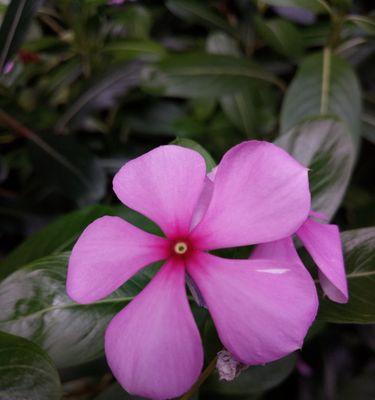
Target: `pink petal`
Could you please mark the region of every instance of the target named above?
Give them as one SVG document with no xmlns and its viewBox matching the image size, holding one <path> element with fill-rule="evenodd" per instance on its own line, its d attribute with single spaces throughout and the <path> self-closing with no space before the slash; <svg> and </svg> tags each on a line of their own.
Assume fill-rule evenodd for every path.
<svg viewBox="0 0 375 400">
<path fill-rule="evenodd" d="M 214 185 L 212 181 L 209 177 L 209 175 L 208 175 L 205 180 L 204 186 L 202 191 L 200 195 L 196 206 L 194 212 L 191 223 L 191 230 L 196 226 L 197 226 L 202 219 L 206 212 L 212 197 L 212 196 Z"/>
<path fill-rule="evenodd" d="M 166 263 L 147 287 L 122 311 L 113 319 L 107 329 L 105 337 L 105 348 L 108 364 L 117 379 L 127 392 L 154 399 L 163 399 L 177 397 L 189 390 L 199 376 L 203 363 L 203 351 L 200 336 L 189 306 L 185 290 L 185 270 L 181 261 L 171 260 Z"/>
<path fill-rule="evenodd" d="M 226 247 L 239 246 L 276 240 L 293 234 L 307 217 L 310 210 L 310 198 L 307 169 L 301 165 L 283 150 L 272 144 L 266 142 L 248 141 L 237 146 L 226 153 L 218 167 L 214 181 L 214 188 L 211 202 L 205 215 L 200 223 L 193 232 L 193 236 L 201 249 L 212 249 Z"/>
<path fill-rule="evenodd" d="M 167 257 L 168 245 L 166 239 L 144 232 L 118 217 L 105 216 L 96 220 L 86 228 L 74 246 L 69 262 L 67 281 L 67 293 L 74 301 L 85 304 L 93 302 L 105 297 L 114 291 L 139 270 L 149 264 Z"/>
<path fill-rule="evenodd" d="M 143 214 L 157 223 L 167 236 L 183 236 L 188 233 L 194 209 L 202 190 L 205 178 L 206 166 L 203 157 L 198 153 L 189 149 L 173 145 L 159 147 L 125 164 L 115 176 L 113 182 L 113 188 L 116 194 L 122 202 L 131 208 Z"/>
<path fill-rule="evenodd" d="M 346 303 L 348 300 L 348 290 L 344 264 L 342 246 L 339 231 L 337 225 L 326 224 L 322 224 L 313 220 L 308 219 L 297 232 L 297 235 L 304 245 L 319 268 L 319 278 L 323 290 L 331 300 L 341 303 Z"/>
<path fill-rule="evenodd" d="M 235 357 L 239 361 L 245 364 L 261 364 L 275 360 L 301 347 L 308 329 L 316 315 L 318 303 L 315 285 L 308 272 L 300 266 L 289 263 L 264 260 L 234 260 L 224 259 L 205 253 L 195 254 L 188 264 L 188 272 L 199 288 L 216 326 L 221 342 Z"/>
<path fill-rule="evenodd" d="M 279 261 L 285 261 L 290 263 L 294 265 L 298 264 L 303 265 L 303 264 L 295 248 L 292 238 L 290 237 L 271 242 L 258 244 L 252 252 L 250 258 L 251 260 L 260 259 L 265 259 Z"/>
</svg>

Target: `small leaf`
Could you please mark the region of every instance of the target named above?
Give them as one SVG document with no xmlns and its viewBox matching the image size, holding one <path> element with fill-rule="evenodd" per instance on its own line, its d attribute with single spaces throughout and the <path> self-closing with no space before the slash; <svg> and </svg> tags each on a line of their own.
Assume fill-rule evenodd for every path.
<svg viewBox="0 0 375 400">
<path fill-rule="evenodd" d="M 375 323 L 375 293 L 374 289 L 375 279 L 375 227 L 346 231 L 341 234 L 344 248 L 346 272 L 349 288 L 349 302 L 345 304 L 334 303 L 326 298 L 321 299 L 319 311 L 319 319 L 330 322 L 339 323 Z"/>
<path fill-rule="evenodd" d="M 94 110 L 110 108 L 118 97 L 123 96 L 131 89 L 135 87 L 139 84 L 143 63 L 139 61 L 133 61 L 115 69 L 111 69 L 100 77 L 96 77 L 80 95 L 63 114 L 56 124 L 56 130 L 60 132 L 65 130 L 67 126 L 76 127 L 81 124 L 85 116 Z"/>
<path fill-rule="evenodd" d="M 283 148 L 304 165 L 310 169 L 309 176 L 313 210 L 324 213 L 330 218 L 332 217 L 341 203 L 350 179 L 356 156 L 356 151 L 349 132 L 344 124 L 338 121 L 332 119 L 320 118 L 322 119 L 311 120 L 301 124 L 278 138 L 275 143 Z"/>
<path fill-rule="evenodd" d="M 292 23 L 282 19 L 263 19 L 257 15 L 254 19 L 256 29 L 267 45 L 268 45 L 277 52 L 291 58 L 296 58 L 301 56 L 304 51 L 304 44 L 301 33 L 299 31 Z"/>
<path fill-rule="evenodd" d="M 53 149 L 53 153 L 44 151 L 41 147 L 30 143 L 30 155 L 34 166 L 38 181 L 43 183 L 61 193 L 65 196 L 77 202 L 77 204 L 84 205 L 95 202 L 103 197 L 105 193 L 106 179 L 103 169 L 94 155 L 89 150 L 78 143 L 73 136 L 50 135 L 43 137 L 44 141 L 48 144 L 49 148 Z M 58 154 L 59 158 L 55 158 L 54 154 Z"/>
<path fill-rule="evenodd" d="M 349 64 L 326 49 L 323 54 L 322 52 L 307 57 L 301 64 L 297 73 L 288 89 L 282 105 L 281 118 L 281 132 L 284 133 L 291 129 L 296 125 L 305 120 L 320 115 L 332 115 L 342 120 L 349 128 L 354 143 L 358 144 L 360 134 L 361 94 L 360 86 L 356 74 Z"/>
<path fill-rule="evenodd" d="M 196 142 L 192 140 L 183 138 L 178 138 L 171 142 L 171 143 L 179 146 L 189 148 L 196 151 L 202 155 L 202 156 L 205 160 L 206 164 L 207 172 L 211 171 L 216 165 L 215 161 L 214 160 L 210 154 L 200 145 Z"/>
<path fill-rule="evenodd" d="M 244 85 L 255 84 L 262 82 L 271 83 L 283 88 L 283 84 L 278 78 L 264 70 L 259 66 L 245 59 L 229 56 L 203 53 L 201 54 L 195 54 L 173 55 L 167 57 L 158 64 L 162 75 L 159 79 L 165 90 L 165 94 L 170 96 L 185 97 L 209 97 L 207 96 L 220 97 L 223 95 L 235 93 L 242 89 Z"/>
<path fill-rule="evenodd" d="M 190 22 L 195 22 L 200 23 L 204 26 L 208 25 L 217 28 L 221 29 L 233 35 L 236 35 L 236 30 L 223 18 L 217 13 L 212 10 L 203 3 L 199 1 L 195 0 L 168 0 L 166 3 L 167 8 L 176 15 Z"/>
<path fill-rule="evenodd" d="M 275 6 L 303 8 L 311 11 L 317 13 L 325 13 L 329 10 L 328 9 L 325 5 L 324 1 L 318 0 L 263 0 L 264 3 L 270 5 Z"/>
<path fill-rule="evenodd" d="M 47 354 L 37 345 L 23 338 L 0 332 L 0 366 L 1 370 L 0 379 L 0 399 L 7 400 L 57 400 L 61 399 L 62 393 L 58 372 Z"/>
<path fill-rule="evenodd" d="M 66 275 L 69 253 L 64 253 L 40 259 L 24 266 L 0 282 L 0 330 L 30 339 L 45 349 L 58 367 L 63 367 L 80 364 L 99 357 L 103 354 L 103 337 L 104 331 L 111 318 L 139 293 L 149 281 L 157 266 L 145 268 L 132 278 L 121 288 L 110 297 L 88 305 L 78 304 L 69 299 L 66 293 Z"/>
<path fill-rule="evenodd" d="M 24 38 L 28 30 L 33 18 L 41 4 L 43 3 L 43 0 L 12 0 L 8 6 L 0 29 L 0 72 L 2 71 L 5 65 L 18 50 L 22 44 Z"/>
</svg>

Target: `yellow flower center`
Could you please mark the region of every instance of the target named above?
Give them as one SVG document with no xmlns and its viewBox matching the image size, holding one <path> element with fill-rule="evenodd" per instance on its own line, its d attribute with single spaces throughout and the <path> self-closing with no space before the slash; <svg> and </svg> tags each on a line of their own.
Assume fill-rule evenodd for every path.
<svg viewBox="0 0 375 400">
<path fill-rule="evenodd" d="M 182 255 L 186 253 L 188 249 L 188 247 L 186 243 L 184 242 L 177 242 L 174 247 L 174 250 L 176 254 Z"/>
</svg>

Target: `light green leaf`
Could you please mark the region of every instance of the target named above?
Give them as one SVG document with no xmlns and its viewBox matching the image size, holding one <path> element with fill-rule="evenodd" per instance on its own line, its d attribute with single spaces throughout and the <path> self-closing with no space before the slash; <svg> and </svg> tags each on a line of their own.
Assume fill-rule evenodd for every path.
<svg viewBox="0 0 375 400">
<path fill-rule="evenodd" d="M 276 144 L 282 147 L 309 169 L 310 188 L 312 196 L 312 209 L 324 213 L 330 218 L 332 217 L 341 203 L 350 179 L 356 156 L 356 150 L 346 126 L 342 122 L 326 118 L 321 118 L 308 121 L 297 126 L 276 140 Z"/>
<path fill-rule="evenodd" d="M 50 358 L 39 346 L 23 338 L 1 332 L 0 333 L 0 399 L 5 400 L 57 400 L 61 399 L 62 393 L 60 381 L 58 373 Z"/>
<path fill-rule="evenodd" d="M 341 235 L 344 247 L 346 272 L 349 286 L 349 302 L 346 304 L 341 304 L 335 303 L 325 298 L 321 299 L 320 306 L 319 319 L 330 322 L 339 323 L 375 323 L 375 293 L 374 289 L 375 281 L 375 227 L 359 229 L 343 232 Z"/>
<path fill-rule="evenodd" d="M 322 52 L 307 57 L 301 64 L 297 73 L 288 89 L 282 105 L 281 118 L 281 132 L 284 133 L 305 120 L 320 115 L 327 115 L 334 116 L 342 120 L 348 127 L 353 139 L 354 143 L 358 144 L 360 134 L 361 94 L 360 86 L 356 74 L 349 64 L 326 49 L 323 54 Z"/>
</svg>

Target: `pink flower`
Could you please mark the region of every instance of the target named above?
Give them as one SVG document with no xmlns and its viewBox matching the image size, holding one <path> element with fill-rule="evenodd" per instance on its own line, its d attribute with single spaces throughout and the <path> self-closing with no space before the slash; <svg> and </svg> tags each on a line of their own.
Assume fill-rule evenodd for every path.
<svg viewBox="0 0 375 400">
<path fill-rule="evenodd" d="M 310 216 L 296 232 L 296 234 L 312 257 L 319 269 L 318 273 L 321 286 L 326 295 L 332 300 L 339 303 L 346 303 L 348 300 L 348 291 L 343 256 L 342 246 L 338 226 L 325 223 L 321 223 L 316 219 L 325 220 L 325 217 L 312 211 Z M 298 255 L 293 243 L 292 237 L 288 237 L 277 241 L 258 245 L 251 255 L 250 259 L 260 259 L 264 258 L 289 262 L 303 264 Z"/>
<path fill-rule="evenodd" d="M 236 260 L 220 258 L 207 252 L 214 249 L 274 241 L 290 235 L 306 220 L 310 209 L 310 198 L 307 170 L 283 150 L 267 142 L 249 141 L 238 145 L 225 154 L 217 169 L 214 183 L 207 178 L 205 160 L 195 151 L 174 145 L 162 146 L 125 164 L 116 175 L 113 182 L 114 191 L 123 203 L 157 223 L 165 234 L 165 238 L 146 233 L 117 217 L 102 217 L 88 226 L 74 246 L 68 267 L 67 290 L 70 297 L 80 303 L 91 303 L 109 295 L 143 267 L 160 260 L 167 260 L 146 288 L 110 322 L 105 335 L 105 351 L 109 365 L 117 379 L 128 392 L 156 399 L 173 398 L 186 392 L 199 376 L 203 363 L 203 350 L 200 336 L 190 309 L 185 289 L 185 274 L 188 274 L 198 288 L 212 317 L 223 345 L 243 364 L 261 364 L 275 360 L 301 347 L 306 333 L 316 314 L 318 304 L 315 286 L 308 272 L 297 263 L 268 260 Z"/>
</svg>

